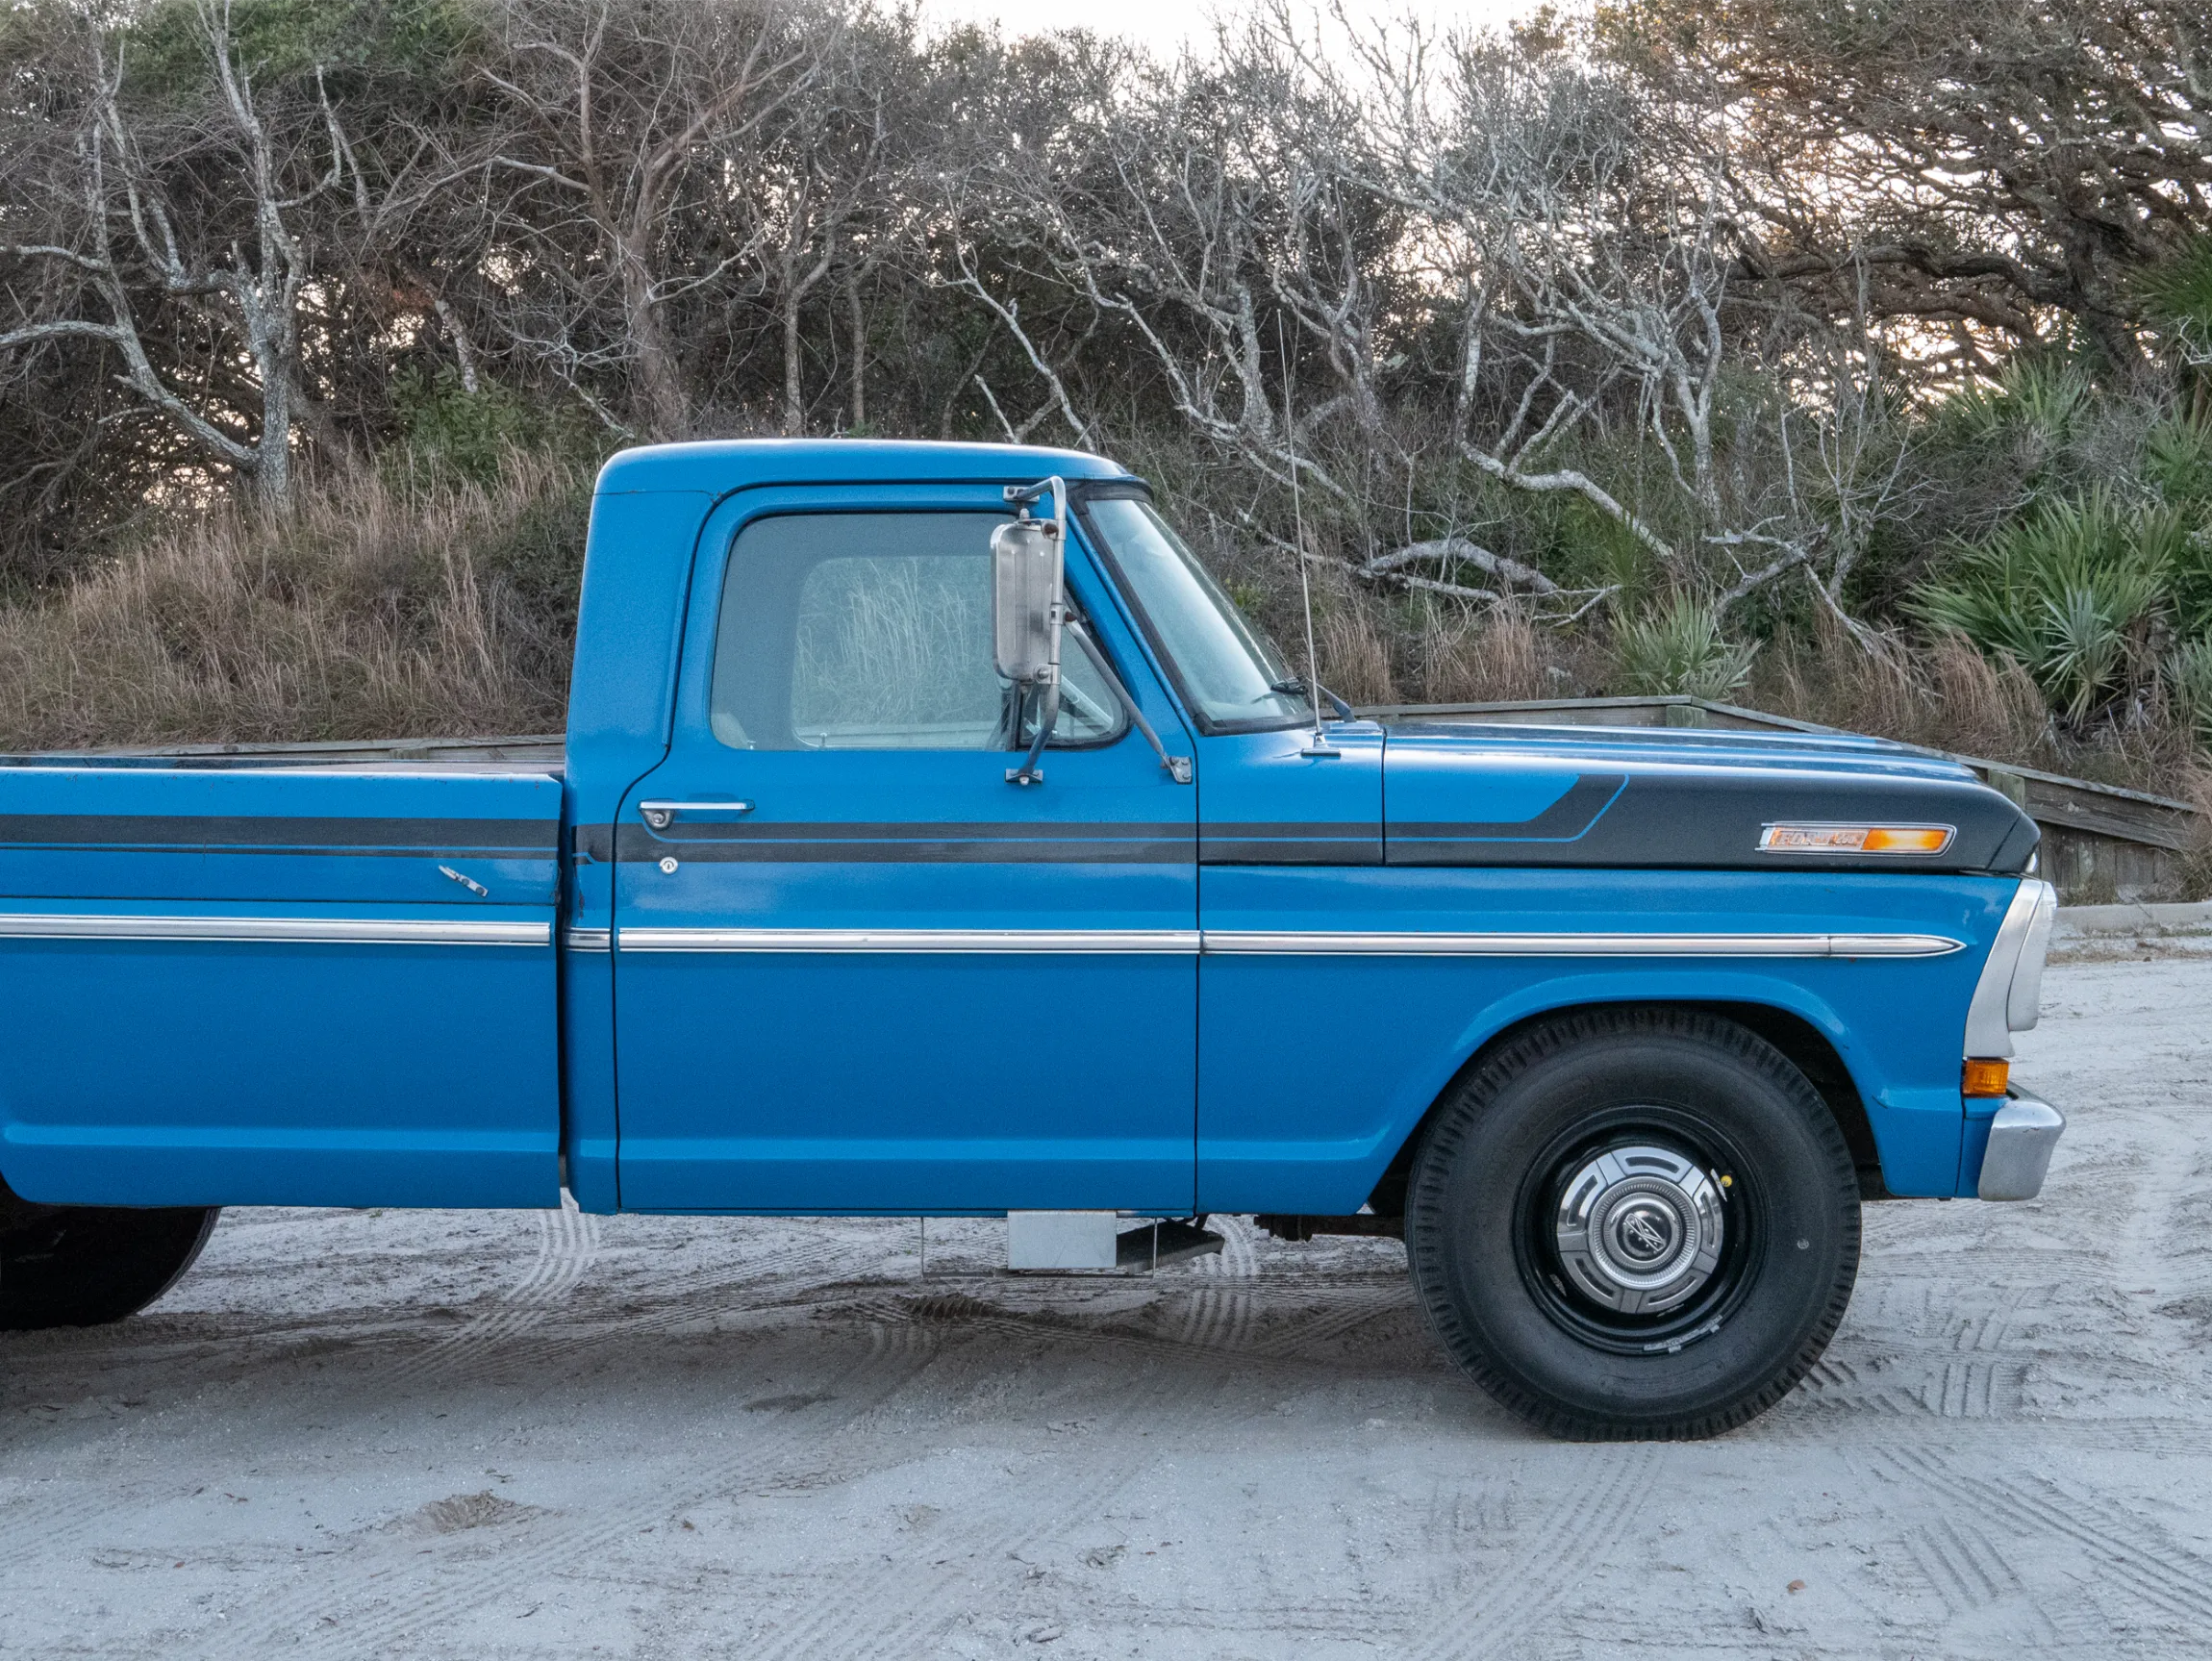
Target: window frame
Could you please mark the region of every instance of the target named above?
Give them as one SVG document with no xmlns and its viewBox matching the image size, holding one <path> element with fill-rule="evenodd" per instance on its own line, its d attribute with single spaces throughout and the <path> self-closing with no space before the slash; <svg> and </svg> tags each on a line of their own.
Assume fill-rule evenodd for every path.
<svg viewBox="0 0 2212 1661">
<path fill-rule="evenodd" d="M 863 755 L 1006 755 L 1022 753 L 1028 746 L 1021 739 L 1000 748 L 838 745 L 799 745 L 773 751 L 729 743 L 714 729 L 715 687 L 721 655 L 724 617 L 738 568 L 738 544 L 748 531 L 772 519 L 945 515 L 1011 521 L 1017 516 L 1010 509 L 950 503 L 915 505 L 840 504 L 776 506 L 742 518 L 724 539 L 706 634 L 700 709 L 705 739 L 716 748 L 731 754 L 765 753 Z M 1129 711 L 1109 686 L 1103 689 L 1117 717 L 1111 731 L 1079 740 L 1057 737 L 1047 740 L 1046 751 L 1069 752 L 1106 749 L 1123 741 L 1134 729 Z M 1093 652 L 1117 679 L 1129 683 L 1070 588 L 1066 594 L 1070 617 L 1085 623 L 1076 650 Z M 796 630 L 798 587 L 806 580 L 802 572 L 793 587 L 790 621 Z M 1063 676 L 1068 656 L 1063 646 Z"/>
</svg>

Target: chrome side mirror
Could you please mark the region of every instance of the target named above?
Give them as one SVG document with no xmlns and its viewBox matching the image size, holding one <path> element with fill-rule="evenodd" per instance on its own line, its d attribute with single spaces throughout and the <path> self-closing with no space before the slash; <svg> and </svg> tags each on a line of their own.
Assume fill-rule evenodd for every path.
<svg viewBox="0 0 2212 1661">
<path fill-rule="evenodd" d="M 999 525 L 992 533 L 993 650 L 997 673 L 1018 687 L 1056 685 L 1058 679 L 1063 601 L 1064 559 L 1061 526 L 1056 520 L 1027 518 Z"/>
<path fill-rule="evenodd" d="M 1012 726 L 1017 737 L 1026 723 L 1034 722 L 1034 737 L 1020 768 L 1006 769 L 1007 782 L 1026 787 L 1043 781 L 1039 762 L 1059 714 L 1061 632 L 1066 614 L 1064 584 L 1068 491 L 1064 481 L 1056 476 L 1029 486 L 1006 486 L 1004 499 L 1022 513 L 1021 518 L 995 528 L 992 536 L 994 659 L 998 672 L 1012 684 Z M 1049 497 L 1053 516 L 1048 519 L 1036 516 L 1036 504 Z"/>
</svg>

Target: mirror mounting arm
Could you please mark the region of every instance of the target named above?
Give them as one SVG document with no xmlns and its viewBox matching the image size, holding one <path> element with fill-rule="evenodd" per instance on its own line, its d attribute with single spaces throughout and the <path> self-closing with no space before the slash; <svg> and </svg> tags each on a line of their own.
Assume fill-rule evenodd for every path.
<svg viewBox="0 0 2212 1661">
<path fill-rule="evenodd" d="M 1170 755 L 1130 691 L 1082 619 L 1070 617 L 1068 624 L 1090 645 L 1093 658 L 1134 724 L 1153 749 L 1162 767 L 1175 784 L 1190 785 L 1194 777 L 1192 758 Z"/>
<path fill-rule="evenodd" d="M 1006 782 L 1021 786 L 1040 783 L 1044 780 L 1040 759 L 1057 720 L 1060 699 L 1060 689 L 1056 679 L 1043 686 L 1035 736 L 1020 768 L 1006 769 Z"/>
<path fill-rule="evenodd" d="M 1008 505 L 1020 509 L 1023 518 L 1036 518 L 1035 504 L 1048 496 L 1052 505 L 1050 521 L 1055 528 L 1055 534 L 1064 537 L 1068 515 L 1068 488 L 1064 479 L 1056 475 L 1026 486 L 1004 486 L 1003 495 Z"/>
</svg>

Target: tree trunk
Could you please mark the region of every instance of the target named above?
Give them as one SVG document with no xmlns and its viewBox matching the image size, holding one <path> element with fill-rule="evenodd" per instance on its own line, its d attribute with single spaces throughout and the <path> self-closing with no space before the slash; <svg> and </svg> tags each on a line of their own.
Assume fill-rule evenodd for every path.
<svg viewBox="0 0 2212 1661">
<path fill-rule="evenodd" d="M 625 325 L 634 364 L 636 406 L 649 436 L 660 440 L 681 439 L 689 430 L 690 403 L 682 373 L 653 296 L 648 264 L 627 244 L 621 250 L 624 283 Z"/>
<path fill-rule="evenodd" d="M 785 436 L 800 436 L 804 429 L 804 408 L 800 367 L 799 297 L 788 285 L 783 308 L 784 412 L 782 430 Z"/>
<path fill-rule="evenodd" d="M 256 457 L 249 480 L 258 505 L 278 512 L 289 506 L 292 476 L 291 438 L 293 425 L 289 387 L 281 376 L 270 376 L 264 382 L 261 431 L 256 446 Z"/>
<path fill-rule="evenodd" d="M 865 375 L 867 357 L 867 333 L 859 282 L 857 273 L 847 289 L 850 317 L 852 358 L 850 377 L 851 392 L 851 425 L 856 430 L 865 428 L 867 420 Z"/>
</svg>

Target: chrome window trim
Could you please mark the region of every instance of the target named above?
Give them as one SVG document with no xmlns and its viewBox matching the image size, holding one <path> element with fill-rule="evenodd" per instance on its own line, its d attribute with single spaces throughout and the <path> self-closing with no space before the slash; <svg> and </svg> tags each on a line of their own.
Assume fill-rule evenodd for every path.
<svg viewBox="0 0 2212 1661">
<path fill-rule="evenodd" d="M 1964 943 L 1947 937 L 1917 934 L 1477 933 L 1320 931 L 771 929 L 652 926 L 622 928 L 616 939 L 620 950 L 662 952 L 1169 953 L 1217 955 L 1612 956 L 1834 958 L 1915 958 L 1946 955 L 1963 949 Z"/>
<path fill-rule="evenodd" d="M 151 943 L 213 944 L 217 943 L 411 945 L 550 946 L 553 929 L 549 921 L 468 919 L 405 919 L 236 916 L 0 914 L 0 940 L 102 940 Z"/>
</svg>

